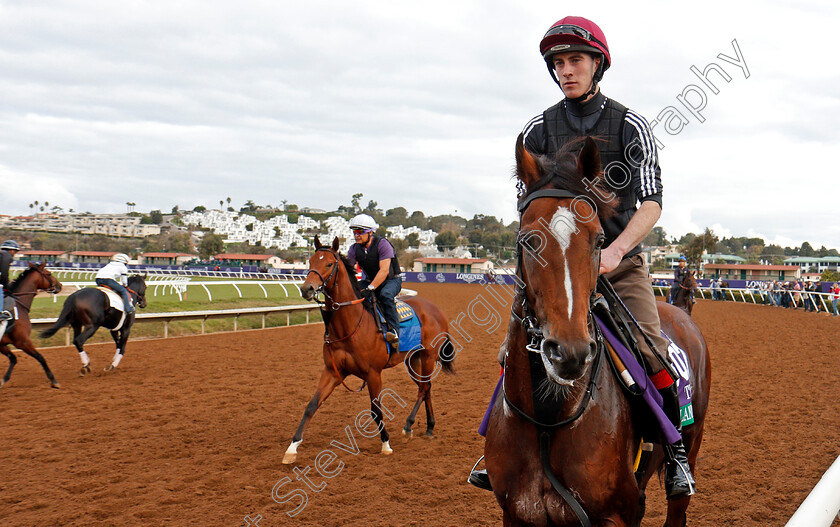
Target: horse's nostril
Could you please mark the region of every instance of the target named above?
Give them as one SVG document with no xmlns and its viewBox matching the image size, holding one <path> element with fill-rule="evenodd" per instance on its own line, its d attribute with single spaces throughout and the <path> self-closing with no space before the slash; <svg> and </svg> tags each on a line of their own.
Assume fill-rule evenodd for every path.
<svg viewBox="0 0 840 527">
<path fill-rule="evenodd" d="M 597 351 L 597 345 L 596 343 L 593 339 L 589 344 L 589 351 L 591 356 L 594 356 Z"/>
</svg>

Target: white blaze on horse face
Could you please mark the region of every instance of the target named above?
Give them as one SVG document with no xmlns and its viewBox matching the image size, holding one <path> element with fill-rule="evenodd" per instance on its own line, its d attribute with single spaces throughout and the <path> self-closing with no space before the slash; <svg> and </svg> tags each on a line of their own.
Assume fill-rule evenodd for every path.
<svg viewBox="0 0 840 527">
<path fill-rule="evenodd" d="M 552 218 L 549 226 L 552 234 L 557 241 L 563 254 L 565 268 L 564 271 L 565 276 L 564 285 L 568 301 L 568 315 L 571 320 L 573 306 L 573 292 L 568 263 L 565 253 L 570 245 L 572 235 L 578 232 L 575 214 L 568 208 L 560 205 Z"/>
</svg>

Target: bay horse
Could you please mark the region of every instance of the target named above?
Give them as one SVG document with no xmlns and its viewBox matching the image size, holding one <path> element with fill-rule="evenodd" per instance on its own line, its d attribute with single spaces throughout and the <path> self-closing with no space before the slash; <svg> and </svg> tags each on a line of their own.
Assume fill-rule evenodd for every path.
<svg viewBox="0 0 840 527">
<path fill-rule="evenodd" d="M 103 369 L 110 372 L 115 369 L 124 355 L 128 338 L 135 319 L 135 313 L 126 314 L 123 321 L 123 312 L 111 307 L 107 294 L 94 287 L 86 287 L 71 294 L 65 301 L 60 315 L 55 323 L 39 335 L 43 338 L 50 338 L 61 328 L 69 324 L 72 328 L 74 333 L 73 343 L 78 351 L 82 364 L 79 376 L 83 376 L 91 371 L 89 358 L 84 350 L 84 344 L 101 327 L 109 329 L 117 348 L 111 364 Z M 133 275 L 128 280 L 127 288 L 131 299 L 137 307 L 145 308 L 147 304 L 145 296 L 146 289 L 145 276 Z"/>
<path fill-rule="evenodd" d="M 431 380 L 441 371 L 453 374 L 454 347 L 448 336 L 448 321 L 438 307 L 427 300 L 416 297 L 399 298 L 412 307 L 422 326 L 420 347 L 407 352 L 395 351 L 390 354 L 369 303 L 363 301 L 354 270 L 346 257 L 338 252 L 339 240 L 335 237 L 331 247 L 322 245 L 316 235 L 315 240 L 316 250 L 310 259 L 307 277 L 301 287 L 302 296 L 308 300 L 314 299 L 317 293 L 323 293 L 325 300 L 321 308 L 326 331 L 323 352 L 324 368 L 314 394 L 305 409 L 303 417 L 283 459 L 283 464 L 294 463 L 304 430 L 310 419 L 339 384 L 344 384 L 344 379 L 351 374 L 359 378 L 367 385 L 371 404 L 371 413 L 379 431 L 382 454 L 391 454 L 390 437 L 382 421 L 383 409 L 390 414 L 380 399 L 383 394 L 381 374 L 383 370 L 403 363 L 418 387 L 417 398 L 402 431 L 409 439 L 420 403 L 425 403 L 426 417 L 426 436 L 432 437 L 435 424 L 431 392 Z M 440 368 L 436 369 L 436 362 L 440 362 Z"/>
<path fill-rule="evenodd" d="M 20 274 L 8 287 L 7 296 L 14 298 L 18 317 L 10 331 L 5 331 L 0 340 L 0 353 L 8 357 L 10 364 L 4 376 L 0 381 L 0 387 L 8 382 L 17 360 L 16 356 L 9 348 L 9 343 L 22 350 L 40 363 L 53 388 L 60 388 L 44 357 L 38 352 L 30 338 L 31 329 L 30 314 L 30 309 L 37 292 L 42 290 L 54 295 L 61 291 L 62 285 L 46 268 L 46 262 L 39 264 L 29 263 L 29 267 Z M 3 326 L 4 330 L 9 326 Z"/>
<path fill-rule="evenodd" d="M 612 216 L 616 197 L 603 188 L 599 153 L 591 137 L 569 145 L 553 159 L 533 157 L 525 150 L 521 134 L 516 145 L 516 175 L 527 191 L 520 201 L 520 219 L 518 290 L 508 331 L 502 392 L 492 408 L 485 444 L 485 466 L 506 526 L 618 526 L 639 525 L 644 513 L 644 492 L 649 479 L 665 460 L 662 448 L 656 444 L 643 473 L 637 480 L 634 464 L 642 442 L 643 431 L 650 435 L 650 428 L 632 418 L 642 416 L 608 366 L 599 367 L 606 353 L 590 311 L 599 274 L 600 248 L 604 240 L 601 222 Z M 704 337 L 689 316 L 673 306 L 657 302 L 663 330 L 688 355 L 692 370 L 694 424 L 683 428 L 683 437 L 692 471 L 701 445 L 710 385 L 710 369 Z M 666 527 L 684 526 L 690 497 L 668 501 Z M 536 332 L 543 336 L 537 347 L 532 339 Z"/>
<path fill-rule="evenodd" d="M 697 290 L 697 283 L 694 271 L 688 271 L 685 275 L 681 283 L 678 284 L 679 288 L 676 293 L 673 305 L 683 310 L 690 316 L 692 312 L 694 301 L 692 293 Z"/>
</svg>

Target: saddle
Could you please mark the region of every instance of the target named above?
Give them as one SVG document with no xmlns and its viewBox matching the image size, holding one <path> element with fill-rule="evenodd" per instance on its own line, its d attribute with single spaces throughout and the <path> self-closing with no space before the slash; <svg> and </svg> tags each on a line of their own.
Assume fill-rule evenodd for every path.
<svg viewBox="0 0 840 527">
<path fill-rule="evenodd" d="M 7 311 L 12 314 L 12 318 L 8 320 L 0 322 L 0 336 L 10 332 L 14 327 L 19 315 L 15 300 L 11 295 L 9 295 L 4 297 L 4 301 L 3 310 Z"/>
<path fill-rule="evenodd" d="M 421 325 L 419 319 L 411 306 L 401 300 L 395 299 L 396 306 L 399 319 L 399 351 L 408 351 L 420 347 L 421 337 Z M 383 341 L 388 328 L 378 303 L 374 302 L 374 307 Z M 398 350 L 393 350 L 390 344 L 386 342 L 390 354 Z"/>
<path fill-rule="evenodd" d="M 121 295 L 110 288 L 105 286 L 97 286 L 97 289 L 104 293 L 108 299 L 109 305 L 112 308 L 120 312 L 121 316 L 117 324 L 108 330 L 115 331 L 121 329 L 126 319 L 125 307 Z"/>
</svg>

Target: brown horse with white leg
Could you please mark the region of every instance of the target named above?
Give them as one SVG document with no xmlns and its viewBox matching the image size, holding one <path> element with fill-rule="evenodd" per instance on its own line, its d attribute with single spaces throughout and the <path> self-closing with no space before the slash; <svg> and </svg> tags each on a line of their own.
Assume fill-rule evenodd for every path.
<svg viewBox="0 0 840 527">
<path fill-rule="evenodd" d="M 647 482 L 663 461 L 662 447 L 656 446 L 648 464 L 637 479 L 634 465 L 644 433 L 650 435 L 651 429 L 634 419 L 640 414 L 607 363 L 606 346 L 590 312 L 599 272 L 600 248 L 604 238 L 601 221 L 612 216 L 613 203 L 608 192 L 593 184 L 601 178 L 599 155 L 592 139 L 567 147 L 581 150 L 560 152 L 555 159 L 535 159 L 524 149 L 521 135 L 516 146 L 517 176 L 528 188 L 519 205 L 521 211 L 519 286 L 507 339 L 503 395 L 496 399 L 486 436 L 485 457 L 487 471 L 506 526 L 620 526 L 639 525 L 644 512 L 644 493 Z M 710 369 L 704 338 L 689 316 L 672 306 L 660 303 L 658 307 L 663 329 L 686 354 L 693 370 L 691 377 L 695 423 L 682 430 L 692 472 L 701 444 L 710 384 Z M 684 526 L 690 498 L 669 501 L 666 527 Z"/>
<path fill-rule="evenodd" d="M 5 331 L 0 342 L 0 353 L 8 357 L 10 364 L 8 370 L 0 381 L 0 388 L 9 380 L 17 359 L 9 348 L 10 343 L 34 358 L 40 363 L 50 381 L 53 388 L 60 387 L 43 356 L 38 352 L 30 338 L 31 326 L 29 312 L 34 298 L 38 291 L 42 290 L 52 294 L 60 292 L 62 285 L 46 268 L 46 263 L 38 264 L 30 263 L 28 268 L 15 279 L 9 286 L 7 296 L 14 298 L 16 311 L 18 315 L 11 330 Z M 4 331 L 8 327 L 0 323 Z"/>
<path fill-rule="evenodd" d="M 367 386 L 371 402 L 371 412 L 380 432 L 382 454 L 392 454 L 388 433 L 382 421 L 382 406 L 379 399 L 382 388 L 382 370 L 404 363 L 408 372 L 418 387 L 416 402 L 406 421 L 403 433 L 410 438 L 417 412 L 421 403 L 425 403 L 427 428 L 426 435 L 432 437 L 435 424 L 431 394 L 431 381 L 441 369 L 447 373 L 453 373 L 454 347 L 448 336 L 448 322 L 438 307 L 423 298 L 407 297 L 400 299 L 413 308 L 422 326 L 421 347 L 407 352 L 396 351 L 389 355 L 385 341 L 369 304 L 362 299 L 354 271 L 346 257 L 338 252 L 339 240 L 335 237 L 331 247 L 322 245 L 316 235 L 315 241 L 316 251 L 310 259 L 307 277 L 301 288 L 302 296 L 308 300 L 315 299 L 318 293 L 323 293 L 325 300 L 321 308 L 326 330 L 323 352 L 324 368 L 314 395 L 306 407 L 303 417 L 283 460 L 284 465 L 295 462 L 304 429 L 309 421 L 331 393 L 349 375 L 362 379 Z"/>
</svg>

